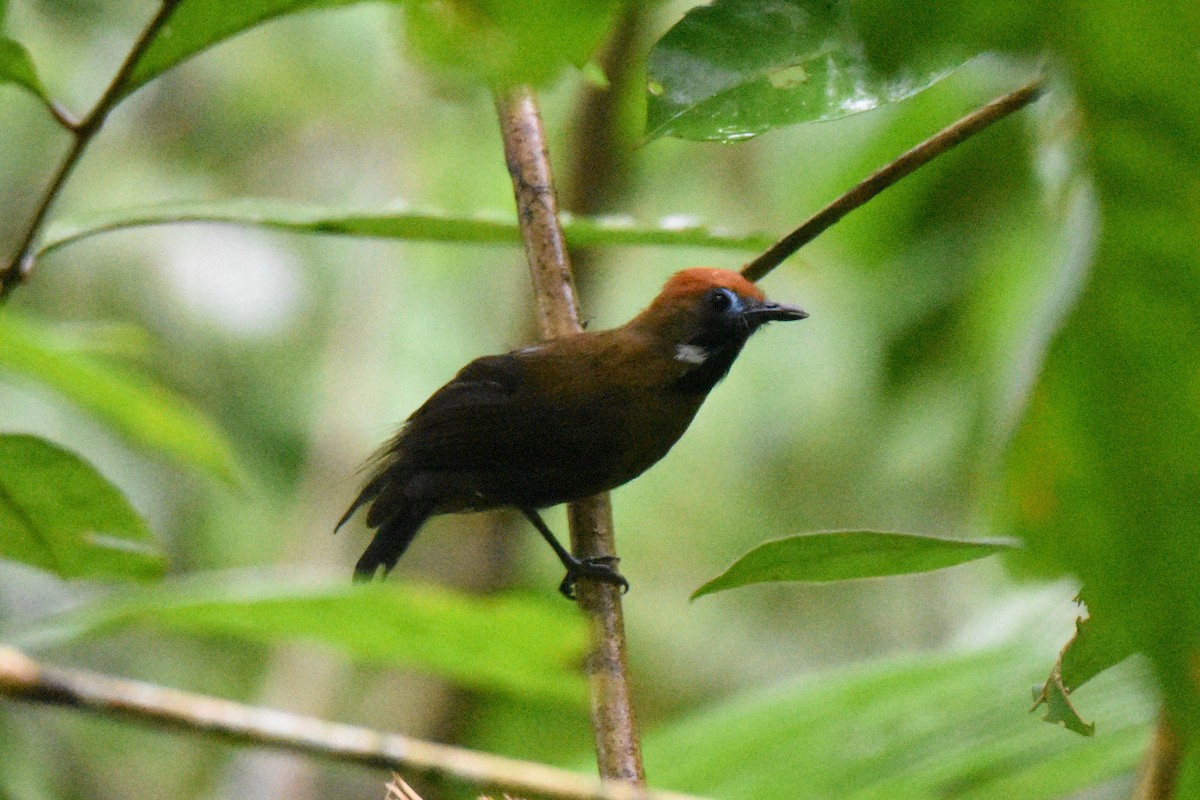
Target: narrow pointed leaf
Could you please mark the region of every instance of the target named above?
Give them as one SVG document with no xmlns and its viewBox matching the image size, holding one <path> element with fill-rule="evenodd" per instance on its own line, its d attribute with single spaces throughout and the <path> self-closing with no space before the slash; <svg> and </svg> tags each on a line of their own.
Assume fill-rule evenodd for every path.
<svg viewBox="0 0 1200 800">
<path fill-rule="evenodd" d="M 686 139 L 736 141 L 795 123 L 830 120 L 870 110 L 908 97 L 935 83 L 964 60 L 945 56 L 929 65 L 888 75 L 879 72 L 866 60 L 861 42 L 850 24 L 845 0 L 717 0 L 689 11 L 653 48 L 648 63 L 647 134 L 651 139 L 668 135 Z"/>
<path fill-rule="evenodd" d="M 936 570 L 992 555 L 1016 547 L 1012 541 L 997 539 L 952 539 L 913 534 L 869 531 L 829 531 L 797 535 L 764 543 L 745 554 L 723 573 L 698 589 L 692 599 L 703 595 L 756 583 L 791 581 L 824 582 L 895 575 Z"/>
<path fill-rule="evenodd" d="M 311 583 L 260 575 L 207 576 L 149 590 L 54 619 L 15 637 L 24 646 L 43 647 L 81 638 L 99 636 L 134 627 L 169 633 L 220 637 L 258 643 L 307 642 L 334 649 L 359 663 L 411 667 L 479 690 L 500 691 L 530 699 L 581 705 L 587 695 L 580 665 L 586 649 L 586 628 L 572 607 L 558 600 L 515 595 L 476 598 L 431 586 L 396 584 Z"/>
<path fill-rule="evenodd" d="M 514 217 L 452 216 L 440 212 L 423 210 L 367 211 L 317 207 L 266 200 L 246 200 L 221 203 L 181 203 L 114 210 L 74 222 L 53 224 L 38 249 L 41 256 L 68 244 L 102 233 L 146 226 L 187 222 L 250 225 L 298 233 L 340 235 L 407 240 L 520 245 L 520 230 Z M 652 245 L 755 250 L 766 248 L 774 239 L 764 234 L 734 235 L 687 220 L 666 219 L 656 225 L 639 225 L 623 218 L 577 218 L 565 214 L 561 216 L 568 241 L 575 246 Z"/>
<path fill-rule="evenodd" d="M 235 481 L 239 471 L 230 446 L 213 423 L 185 400 L 140 374 L 114 361 L 95 355 L 91 345 L 81 345 L 76 335 L 59 336 L 53 328 L 10 314 L 2 314 L 0 318 L 0 374 L 13 373 L 45 384 L 110 426 L 131 443 L 157 451 L 185 465 L 205 470 L 223 480 Z"/>
<path fill-rule="evenodd" d="M 44 569 L 64 578 L 149 579 L 161 576 L 165 565 L 146 526 L 121 492 L 78 456 L 43 439 L 23 434 L 4 434 L 0 436 L 0 557 Z"/>
</svg>

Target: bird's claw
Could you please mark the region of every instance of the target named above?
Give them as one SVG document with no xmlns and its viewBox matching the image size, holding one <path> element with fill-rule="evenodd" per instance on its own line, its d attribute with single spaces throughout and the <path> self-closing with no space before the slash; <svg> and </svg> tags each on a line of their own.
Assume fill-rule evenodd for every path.
<svg viewBox="0 0 1200 800">
<path fill-rule="evenodd" d="M 567 572 L 559 588 L 560 593 L 570 600 L 576 600 L 575 585 L 579 578 L 586 578 L 608 583 L 621 588 L 623 595 L 629 591 L 629 582 L 616 570 L 616 565 L 619 560 L 616 556 L 595 556 L 578 560 L 573 564 L 569 565 Z"/>
</svg>

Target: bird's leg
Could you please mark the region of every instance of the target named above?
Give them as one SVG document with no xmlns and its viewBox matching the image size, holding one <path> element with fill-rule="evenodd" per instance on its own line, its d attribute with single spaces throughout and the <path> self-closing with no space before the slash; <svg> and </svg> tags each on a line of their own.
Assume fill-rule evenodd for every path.
<svg viewBox="0 0 1200 800">
<path fill-rule="evenodd" d="M 558 591 L 569 599 L 575 600 L 574 586 L 580 577 L 598 580 L 618 586 L 626 593 L 629 588 L 629 583 L 615 568 L 617 558 L 613 556 L 600 556 L 581 559 L 574 556 L 562 546 L 540 517 L 536 510 L 528 508 L 520 508 L 521 512 L 538 531 L 552 548 L 567 571 Z"/>
</svg>

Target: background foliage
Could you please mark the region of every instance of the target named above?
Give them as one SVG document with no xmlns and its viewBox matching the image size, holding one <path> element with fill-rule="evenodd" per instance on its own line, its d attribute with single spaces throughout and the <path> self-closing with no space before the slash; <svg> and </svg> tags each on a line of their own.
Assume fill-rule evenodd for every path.
<svg viewBox="0 0 1200 800">
<path fill-rule="evenodd" d="M 1158 701 L 1185 733 L 1200 727 L 1194 669 L 1200 620 L 1194 577 L 1197 558 L 1197 213 L 1197 12 L 1152 5 L 849 3 L 586 4 L 459 3 L 273 2 L 186 1 L 118 90 L 129 97 L 111 117 L 59 199 L 32 278 L 0 312 L 0 616 L 5 638 L 57 661 L 582 768 L 591 744 L 576 672 L 582 634 L 554 590 L 558 569 L 529 531 L 511 517 L 458 516 L 430 523 L 387 587 L 360 593 L 343 588 L 364 532 L 329 533 L 356 486 L 355 468 L 419 402 L 471 357 L 525 343 L 533 331 L 521 254 L 513 242 L 511 190 L 485 85 L 538 80 L 567 210 L 629 214 L 637 224 L 579 221 L 579 281 L 591 326 L 617 325 L 641 308 L 671 271 L 697 263 L 734 267 L 854 182 L 961 114 L 1045 70 L 1050 96 L 967 143 L 849 217 L 766 280 L 770 295 L 805 306 L 812 319 L 758 336 L 668 460 L 614 495 L 635 680 L 652 783 L 723 797 L 824 796 L 1123 797 Z M 0 705 L 0 797 L 379 796 L 383 777 L 35 708 Z M 0 239 L 11 254 L 68 138 L 47 112 L 44 97 L 84 110 L 101 94 L 155 3 L 47 0 L 11 4 L 0 44 Z M 769 538 L 832 529 L 968 537 L 1017 534 L 1025 545 L 1009 578 L 995 559 L 886 580 L 755 586 L 687 600 L 739 556 Z M 1042 683 L 1074 627 L 1079 579 L 1093 618 L 1062 668 L 1068 690 L 1135 650 L 1148 654 L 1103 673 L 1072 697 L 1096 735 L 1086 739 L 1025 714 L 1029 686 Z M 737 29 L 778 31 L 780 18 L 837 32 L 828 60 Z M 38 530 L 58 526 L 77 569 L 59 568 Z M 817 84 L 863 112 L 844 116 L 806 98 Z M 55 502 L 99 509 L 114 527 L 49 509 Z M 165 562 L 169 580 L 148 590 L 118 580 L 155 576 Z M 452 796 L 462 787 L 424 785 L 429 795 Z M 85 571 L 109 581 L 59 580 Z"/>
</svg>

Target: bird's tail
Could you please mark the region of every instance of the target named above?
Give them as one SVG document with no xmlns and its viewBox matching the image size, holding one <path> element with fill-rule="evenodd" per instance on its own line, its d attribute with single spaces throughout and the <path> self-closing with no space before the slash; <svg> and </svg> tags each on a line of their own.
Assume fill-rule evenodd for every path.
<svg viewBox="0 0 1200 800">
<path fill-rule="evenodd" d="M 391 571 L 411 543 L 417 532 L 432 512 L 434 504 L 426 502 L 409 503 L 392 514 L 379 525 L 372 540 L 356 565 L 354 577 L 356 581 L 370 581 L 382 565 L 385 575 Z"/>
</svg>

